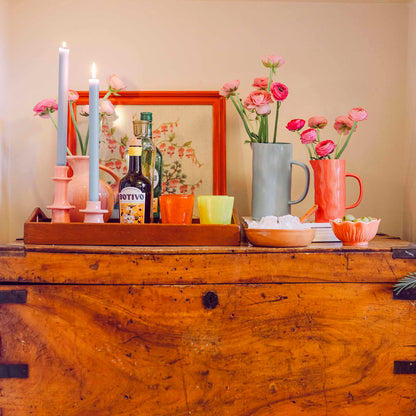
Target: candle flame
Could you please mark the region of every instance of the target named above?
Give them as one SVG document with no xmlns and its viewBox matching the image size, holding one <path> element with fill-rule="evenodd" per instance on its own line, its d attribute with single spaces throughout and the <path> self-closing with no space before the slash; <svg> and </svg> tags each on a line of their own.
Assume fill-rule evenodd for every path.
<svg viewBox="0 0 416 416">
<path fill-rule="evenodd" d="M 66 48 L 67 46 L 67 44 L 64 40 L 62 43 L 62 48 Z"/>
<path fill-rule="evenodd" d="M 92 65 L 91 71 L 92 77 L 92 78 L 96 78 L 96 66 L 95 61 Z"/>
</svg>

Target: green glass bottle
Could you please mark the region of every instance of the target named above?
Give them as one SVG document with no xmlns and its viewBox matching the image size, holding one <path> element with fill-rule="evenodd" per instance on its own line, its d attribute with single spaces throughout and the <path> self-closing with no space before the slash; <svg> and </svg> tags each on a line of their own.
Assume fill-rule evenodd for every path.
<svg viewBox="0 0 416 416">
<path fill-rule="evenodd" d="M 149 177 L 149 179 L 153 180 L 153 218 L 154 222 L 160 222 L 160 217 L 159 198 L 162 193 L 162 176 L 163 160 L 161 151 L 158 149 L 154 143 L 152 133 L 152 112 L 141 112 L 139 119 L 149 121 L 148 138 L 144 140 L 143 144 L 144 158 L 144 164 L 152 163 L 149 170 L 146 166 L 145 170 L 146 172 L 150 171 L 153 172 L 153 178 Z M 151 160 L 149 154 L 146 152 L 153 152 L 153 160 Z"/>
<path fill-rule="evenodd" d="M 121 179 L 119 187 L 119 199 L 120 223 L 135 224 L 150 223 L 152 218 L 152 192 L 151 183 L 147 177 L 142 173 L 142 139 L 148 135 L 148 122 L 144 121 L 137 121 L 135 128 L 140 131 L 136 138 L 129 140 L 129 169 L 125 177 Z"/>
</svg>

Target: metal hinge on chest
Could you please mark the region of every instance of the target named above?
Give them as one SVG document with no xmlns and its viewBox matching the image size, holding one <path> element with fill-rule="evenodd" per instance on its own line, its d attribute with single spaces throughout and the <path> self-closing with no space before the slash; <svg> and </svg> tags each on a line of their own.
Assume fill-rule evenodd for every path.
<svg viewBox="0 0 416 416">
<path fill-rule="evenodd" d="M 416 245 L 412 244 L 412 245 L 401 247 L 393 247 L 392 250 L 392 255 L 393 259 L 415 259 L 416 261 Z"/>
<path fill-rule="evenodd" d="M 0 304 L 25 304 L 27 301 L 27 291 L 25 290 L 13 290 L 1 291 L 0 289 Z"/>
</svg>

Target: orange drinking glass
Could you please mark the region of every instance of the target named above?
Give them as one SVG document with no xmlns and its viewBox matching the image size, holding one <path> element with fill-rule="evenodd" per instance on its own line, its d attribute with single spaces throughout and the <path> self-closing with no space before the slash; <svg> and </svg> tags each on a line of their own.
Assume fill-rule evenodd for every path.
<svg viewBox="0 0 416 416">
<path fill-rule="evenodd" d="M 159 197 L 161 220 L 163 224 L 192 224 L 192 217 L 194 201 L 194 195 L 174 194 L 166 194 Z"/>
</svg>

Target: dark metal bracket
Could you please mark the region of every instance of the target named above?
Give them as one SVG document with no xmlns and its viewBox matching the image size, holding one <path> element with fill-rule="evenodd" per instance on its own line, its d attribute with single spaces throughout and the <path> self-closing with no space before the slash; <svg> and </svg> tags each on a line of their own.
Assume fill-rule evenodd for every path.
<svg viewBox="0 0 416 416">
<path fill-rule="evenodd" d="M 393 299 L 396 300 L 416 300 L 416 288 L 413 288 L 409 289 L 405 289 L 401 291 L 398 293 L 394 291 L 393 292 Z"/>
<path fill-rule="evenodd" d="M 0 289 L 0 304 L 25 304 L 27 301 L 27 291 L 25 290 L 15 290 L 1 291 Z"/>
<path fill-rule="evenodd" d="M 416 245 L 408 245 L 410 246 L 398 247 L 393 247 L 392 250 L 392 258 L 395 259 L 412 259 L 416 260 Z"/>
<path fill-rule="evenodd" d="M 21 379 L 24 378 L 28 378 L 29 373 L 29 369 L 27 364 L 0 364 L 0 379 L 9 378 L 17 378 Z"/>
<path fill-rule="evenodd" d="M 394 374 L 416 374 L 416 361 L 394 361 Z"/>
</svg>

